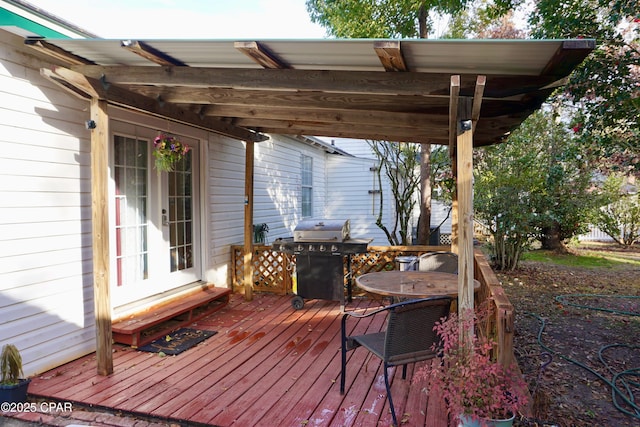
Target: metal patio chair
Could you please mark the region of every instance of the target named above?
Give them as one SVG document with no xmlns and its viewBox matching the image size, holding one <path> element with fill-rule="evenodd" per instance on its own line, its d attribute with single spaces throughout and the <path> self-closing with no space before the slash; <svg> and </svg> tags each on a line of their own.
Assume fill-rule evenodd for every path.
<svg viewBox="0 0 640 427">
<path fill-rule="evenodd" d="M 451 252 L 430 252 L 420 256 L 418 260 L 418 271 L 436 271 L 457 274 L 458 272 L 458 256 Z"/>
<path fill-rule="evenodd" d="M 341 328 L 342 344 L 341 374 L 340 393 L 344 394 L 346 375 L 346 358 L 347 352 L 361 346 L 367 349 L 383 361 L 385 385 L 393 419 L 394 425 L 398 426 L 395 410 L 392 399 L 388 374 L 388 367 L 403 365 L 402 378 L 406 379 L 407 364 L 434 358 L 437 354 L 434 350 L 434 344 L 437 340 L 437 335 L 433 328 L 437 321 L 448 315 L 452 298 L 445 296 L 411 300 L 398 303 L 364 314 L 347 312 L 343 315 Z M 388 315 L 386 331 L 354 336 L 347 336 L 346 327 L 348 318 L 363 318 L 383 313 Z"/>
</svg>

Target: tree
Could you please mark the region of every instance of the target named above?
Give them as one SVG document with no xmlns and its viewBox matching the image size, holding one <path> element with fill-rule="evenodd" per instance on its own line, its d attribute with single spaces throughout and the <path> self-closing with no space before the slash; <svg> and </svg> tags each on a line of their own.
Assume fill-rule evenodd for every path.
<svg viewBox="0 0 640 427">
<path fill-rule="evenodd" d="M 377 171 L 378 180 L 381 188 L 381 173 L 384 172 L 390 184 L 394 200 L 394 216 L 393 227 L 390 231 L 382 221 L 383 205 L 383 194 L 381 193 L 379 209 L 376 225 L 383 230 L 388 240 L 391 245 L 409 245 L 411 241 L 411 234 L 410 225 L 413 210 L 416 202 L 415 193 L 420 184 L 419 167 L 419 144 L 407 143 L 399 143 L 373 140 L 368 143 L 380 161 L 380 166 Z"/>
<path fill-rule="evenodd" d="M 540 186 L 537 172 L 538 154 L 533 150 L 527 149 L 525 144 L 508 142 L 484 148 L 476 153 L 474 176 L 474 202 L 476 218 L 485 223 L 488 227 L 492 236 L 491 257 L 496 269 L 509 270 L 516 268 L 523 252 L 534 240 L 536 233 L 534 226 L 536 212 L 528 207 L 532 205 L 532 186 L 534 191 Z"/>
<path fill-rule="evenodd" d="M 535 196 L 533 203 L 537 213 L 535 224 L 539 230 L 538 238 L 545 249 L 565 251 L 564 242 L 577 235 L 586 232 L 590 208 L 595 203 L 589 191 L 592 185 L 593 174 L 590 159 L 583 153 L 581 141 L 572 135 L 567 124 L 558 113 L 541 111 L 525 122 L 516 137 L 531 142 L 541 151 L 540 158 L 541 162 L 539 172 L 542 180 L 542 186 Z"/>
<path fill-rule="evenodd" d="M 433 184 L 433 199 L 441 202 L 449 207 L 447 215 L 434 229 L 439 229 L 450 216 L 452 209 L 453 196 L 456 185 L 451 166 L 451 158 L 448 146 L 440 145 L 436 145 L 432 150 L 430 154 L 430 179 Z"/>
<path fill-rule="evenodd" d="M 516 10 L 520 5 L 520 0 L 501 2 L 496 3 L 490 0 L 474 0 L 463 10 L 451 17 L 448 31 L 444 36 L 450 38 L 466 38 L 497 39 L 521 39 L 526 37 L 527 34 L 524 28 L 519 28 L 515 21 L 514 14 Z"/>
<path fill-rule="evenodd" d="M 306 5 L 312 21 L 325 27 L 331 36 L 349 38 L 427 38 L 432 30 L 436 17 L 443 14 L 451 14 L 456 13 L 463 9 L 470 0 L 319 0 L 307 0 Z"/>
<path fill-rule="evenodd" d="M 619 244 L 625 246 L 630 246 L 636 243 L 640 242 L 640 195 L 636 189 L 630 191 L 629 187 L 625 183 L 625 177 L 621 174 L 611 174 L 603 184 L 599 199 L 601 206 L 598 206 L 594 211 L 593 223 L 601 230 L 611 237 Z"/>
<path fill-rule="evenodd" d="M 582 154 L 578 139 L 573 137 L 567 126 L 557 113 L 549 110 L 539 110 L 528 118 L 508 139 L 505 143 L 486 148 L 479 152 L 475 174 L 475 198 L 476 216 L 489 224 L 493 238 L 494 259 L 498 268 L 511 269 L 516 267 L 522 253 L 533 240 L 540 240 L 546 248 L 563 250 L 563 242 L 578 234 L 585 233 L 593 198 L 590 192 L 592 174 L 589 159 Z"/>
<path fill-rule="evenodd" d="M 585 149 L 601 158 L 602 162 L 615 169 L 625 169 L 636 174 L 640 173 L 640 89 L 640 11 L 636 0 L 538 0 L 529 20 L 535 38 L 595 38 L 599 46 L 590 56 L 571 76 L 564 90 L 557 94 L 559 100 L 572 104 L 575 108 L 573 127 L 575 133 L 582 139 Z"/>
</svg>

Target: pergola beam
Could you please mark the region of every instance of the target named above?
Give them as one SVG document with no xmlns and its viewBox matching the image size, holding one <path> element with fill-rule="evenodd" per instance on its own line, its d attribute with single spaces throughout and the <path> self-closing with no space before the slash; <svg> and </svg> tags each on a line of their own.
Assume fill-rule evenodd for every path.
<svg viewBox="0 0 640 427">
<path fill-rule="evenodd" d="M 111 104 L 141 111 L 157 116 L 162 117 L 245 141 L 249 140 L 259 142 L 267 139 L 268 137 L 213 118 L 201 117 L 197 114 L 180 108 L 172 104 L 163 103 L 161 99 L 151 99 L 124 89 L 112 84 L 104 79 L 94 79 L 63 67 L 55 67 L 51 70 L 44 69 L 40 71 L 42 75 L 67 87 L 75 88 L 76 93 L 85 92 L 89 97 L 107 100 Z"/>
<path fill-rule="evenodd" d="M 116 85 L 153 85 L 165 87 L 179 86 L 209 88 L 229 88 L 246 90 L 281 91 L 320 91 L 330 93 L 425 96 L 449 98 L 448 91 L 450 76 L 444 73 L 432 74 L 413 72 L 383 73 L 374 71 L 310 70 L 288 69 L 275 70 L 265 69 L 194 67 L 105 66 L 95 65 L 76 65 L 69 68 L 74 71 L 95 79 L 105 76 L 107 80 Z M 486 95 L 490 97 L 503 98 L 521 95 L 534 89 L 538 90 L 558 80 L 548 76 L 506 76 L 494 75 L 487 79 Z M 476 84 L 476 75 L 460 74 L 460 92 L 462 96 L 473 96 Z"/>
</svg>

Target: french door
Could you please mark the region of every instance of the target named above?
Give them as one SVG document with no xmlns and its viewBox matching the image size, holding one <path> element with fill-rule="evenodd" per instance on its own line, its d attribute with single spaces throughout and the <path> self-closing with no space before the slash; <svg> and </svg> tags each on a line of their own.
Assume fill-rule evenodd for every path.
<svg viewBox="0 0 640 427">
<path fill-rule="evenodd" d="M 112 306 L 117 307 L 154 297 L 200 279 L 200 233 L 198 173 L 198 140 L 176 135 L 180 140 L 192 148 L 175 166 L 172 172 L 160 172 L 154 167 L 153 144 L 157 131 L 134 125 L 117 122 L 113 124 L 111 173 L 112 183 L 111 201 L 112 221 L 110 246 L 111 260 Z"/>
</svg>

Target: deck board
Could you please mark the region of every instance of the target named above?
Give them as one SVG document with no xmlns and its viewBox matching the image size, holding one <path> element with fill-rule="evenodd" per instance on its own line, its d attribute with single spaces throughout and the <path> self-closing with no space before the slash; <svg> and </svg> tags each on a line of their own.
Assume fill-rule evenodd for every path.
<svg viewBox="0 0 640 427">
<path fill-rule="evenodd" d="M 290 305 L 291 297 L 256 293 L 252 301 L 245 301 L 241 295 L 233 295 L 224 308 L 196 322 L 195 326 L 219 332 L 202 343 L 177 356 L 160 357 L 156 354 L 142 352 L 123 345 L 114 345 L 114 373 L 107 377 L 97 375 L 95 355 L 89 355 L 33 378 L 29 390 L 31 395 L 92 405 L 177 420 L 219 426 L 386 426 L 391 425 L 391 416 L 385 390 L 380 361 L 361 348 L 348 353 L 346 388 L 344 396 L 339 393 L 340 369 L 340 326 L 341 314 L 338 302 L 316 300 L 308 301 L 302 310 L 294 310 Z M 401 378 L 401 368 L 390 370 L 394 401 L 399 420 L 404 418 L 403 426 L 447 427 L 448 423 L 444 406 L 437 397 L 429 397 L 423 390 L 426 380 L 412 382 L 414 367 L 410 364 L 406 381 Z M 347 320 L 351 335 L 381 330 L 385 323 L 381 315 L 361 320 Z M 365 299 L 358 299 L 347 305 L 346 310 L 372 310 L 378 307 L 378 303 Z"/>
</svg>

